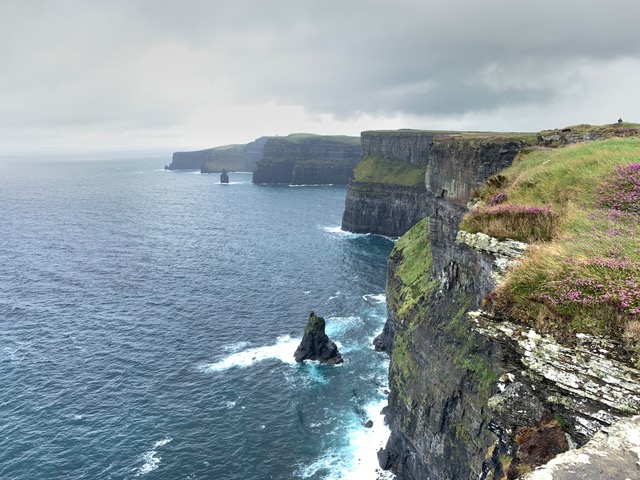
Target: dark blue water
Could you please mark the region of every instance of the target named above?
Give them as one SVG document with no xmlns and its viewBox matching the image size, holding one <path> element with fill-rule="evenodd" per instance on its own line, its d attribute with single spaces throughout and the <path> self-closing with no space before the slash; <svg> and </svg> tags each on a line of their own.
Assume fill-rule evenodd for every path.
<svg viewBox="0 0 640 480">
<path fill-rule="evenodd" d="M 231 174 L 231 185 L 219 185 L 217 175 L 161 171 L 166 159 L 15 164 L 4 159 L 0 174 L 0 479 L 205 479 L 374 478 L 375 451 L 388 435 L 378 413 L 385 400 L 386 358 L 372 350 L 371 339 L 381 330 L 385 315 L 383 293 L 387 257 L 393 243 L 381 237 L 349 235 L 339 230 L 346 189 L 342 187 L 253 186 L 250 174 Z M 294 363 L 292 357 L 311 309 L 327 319 L 327 332 L 340 346 L 346 364 L 335 367 Z M 371 417 L 374 429 L 361 427 Z"/>
</svg>

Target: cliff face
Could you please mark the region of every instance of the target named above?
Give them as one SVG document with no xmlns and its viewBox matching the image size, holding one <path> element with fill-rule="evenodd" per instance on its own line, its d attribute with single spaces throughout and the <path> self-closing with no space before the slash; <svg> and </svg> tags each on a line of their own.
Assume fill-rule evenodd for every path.
<svg viewBox="0 0 640 480">
<path fill-rule="evenodd" d="M 483 180 L 510 164 L 519 150 L 532 140 L 526 136 L 443 135 L 431 139 L 424 197 L 430 217 L 414 227 L 422 230 L 417 240 L 430 251 L 428 261 L 422 261 L 423 279 L 412 282 L 397 272 L 415 260 L 406 257 L 406 249 L 394 252 L 390 258 L 387 290 L 388 304 L 388 320 L 383 332 L 376 342 L 378 348 L 391 352 L 389 412 L 388 418 L 392 432 L 387 450 L 382 456 L 386 467 L 394 470 L 400 478 L 478 478 L 493 469 L 502 470 L 487 455 L 497 439 L 489 428 L 492 419 L 486 404 L 495 391 L 494 380 L 502 373 L 498 360 L 507 354 L 499 344 L 471 332 L 471 323 L 465 314 L 469 309 L 478 307 L 483 297 L 493 289 L 492 262 L 466 246 L 456 243 L 459 222 L 464 214 L 471 190 L 481 185 Z M 496 458 L 508 449 L 504 444 L 496 452 Z"/>
<path fill-rule="evenodd" d="M 363 157 L 356 169 L 347 194 L 342 222 L 342 229 L 358 233 L 373 233 L 395 237 L 404 234 L 408 229 L 430 213 L 430 204 L 424 179 L 429 158 L 430 146 L 435 134 L 434 132 L 409 131 L 385 132 L 368 131 L 361 134 Z M 398 181 L 398 177 L 405 173 L 403 180 Z M 397 168 L 401 170 L 399 176 Z"/>
<path fill-rule="evenodd" d="M 346 206 L 342 220 L 342 229 L 357 233 L 371 233 L 393 237 L 402 235 L 421 219 L 429 215 L 430 207 L 424 185 L 415 186 L 393 185 L 383 183 L 365 182 L 352 182 L 349 187 L 345 202 Z"/>
<path fill-rule="evenodd" d="M 386 132 L 366 131 L 361 133 L 362 145 L 362 153 L 363 157 L 381 156 L 394 161 L 407 162 L 416 165 L 425 165 L 429 157 L 430 143 L 436 133 L 441 132 L 428 132 L 404 130 Z"/>
<path fill-rule="evenodd" d="M 350 177 L 352 169 L 360 157 L 360 143 L 357 137 L 323 136 L 299 134 L 295 134 L 287 137 L 270 137 L 264 146 L 262 159 L 257 162 L 254 170 L 253 183 L 278 183 L 302 185 L 307 184 L 347 184 Z"/>
<path fill-rule="evenodd" d="M 200 169 L 204 163 L 213 159 L 214 155 L 214 149 L 214 148 L 197 151 L 187 152 L 177 152 L 173 153 L 171 164 L 166 168 L 169 170 L 194 169 Z"/>
<path fill-rule="evenodd" d="M 375 340 L 376 348 L 390 353 L 390 386 L 388 422 L 392 433 L 386 449 L 378 454 L 382 467 L 393 470 L 400 479 L 513 479 L 575 445 L 583 445 L 599 428 L 640 410 L 640 372 L 630 367 L 617 352 L 616 346 L 586 335 L 577 338 L 570 348 L 528 328 L 482 314 L 468 314 L 482 307 L 483 298 L 496 287 L 508 265 L 517 261 L 528 245 L 516 241 L 498 241 L 482 234 L 467 234 L 458 230 L 472 190 L 512 163 L 519 150 L 536 142 L 535 135 L 435 135 L 430 142 L 422 203 L 428 215 L 399 240 L 390 257 L 387 284 L 388 320 L 381 335 Z M 366 197 L 366 185 L 359 195 Z"/>
<path fill-rule="evenodd" d="M 264 145 L 270 137 L 261 137 L 245 145 L 230 145 L 217 147 L 198 151 L 184 152 L 174 152 L 171 164 L 166 167 L 168 170 L 199 169 L 203 173 L 219 173 L 224 169 L 228 171 L 252 171 L 256 162 L 262 158 Z"/>
</svg>

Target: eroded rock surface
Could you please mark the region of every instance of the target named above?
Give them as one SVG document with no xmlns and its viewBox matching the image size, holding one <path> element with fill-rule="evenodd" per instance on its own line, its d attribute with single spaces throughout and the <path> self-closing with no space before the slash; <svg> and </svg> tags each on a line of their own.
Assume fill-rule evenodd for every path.
<svg viewBox="0 0 640 480">
<path fill-rule="evenodd" d="M 522 477 L 523 480 L 583 480 L 587 479 L 618 480 L 632 480 L 640 478 L 640 416 L 634 416 L 620 421 L 599 431 L 588 443 L 581 448 L 565 452 L 556 457 L 545 465 Z"/>
<path fill-rule="evenodd" d="M 308 324 L 305 328 L 303 339 L 293 355 L 297 363 L 306 360 L 316 360 L 328 364 L 335 365 L 343 362 L 343 359 L 335 343 L 329 339 L 325 332 L 325 321 L 323 317 L 316 316 L 312 310 L 309 314 Z"/>
</svg>

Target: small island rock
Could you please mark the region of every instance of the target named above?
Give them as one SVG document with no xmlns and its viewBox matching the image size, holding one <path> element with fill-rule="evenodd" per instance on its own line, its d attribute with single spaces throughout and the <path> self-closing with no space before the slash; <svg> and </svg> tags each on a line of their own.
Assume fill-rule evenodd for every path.
<svg viewBox="0 0 640 480">
<path fill-rule="evenodd" d="M 306 360 L 317 360 L 323 363 L 334 365 L 344 362 L 339 352 L 335 343 L 329 339 L 325 332 L 325 321 L 323 317 L 316 316 L 312 310 L 309 314 L 309 319 L 304 331 L 304 335 L 300 344 L 293 355 L 297 363 Z"/>
<path fill-rule="evenodd" d="M 220 175 L 220 183 L 229 183 L 229 177 L 226 171 L 226 169 L 222 169 L 222 171 Z"/>
</svg>

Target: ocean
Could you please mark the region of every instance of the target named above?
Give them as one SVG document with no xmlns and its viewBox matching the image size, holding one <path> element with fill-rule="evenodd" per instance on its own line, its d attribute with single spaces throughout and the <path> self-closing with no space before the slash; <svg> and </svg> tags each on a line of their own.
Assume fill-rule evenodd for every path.
<svg viewBox="0 0 640 480">
<path fill-rule="evenodd" d="M 379 413 L 386 403 L 388 358 L 374 351 L 371 342 L 385 322 L 384 285 L 387 259 L 394 242 L 383 237 L 345 233 L 339 229 L 346 191 L 345 186 L 253 186 L 250 173 L 232 173 L 230 185 L 220 185 L 218 175 L 163 170 L 166 158 L 89 161 L 59 157 L 51 162 L 5 158 L 0 161 L 0 457 L 0 478 L 7 480 L 62 479 L 376 479 L 376 451 L 385 444 L 389 432 Z M 292 358 L 311 310 L 327 319 L 327 332 L 346 360 L 343 365 L 296 364 Z M 369 430 L 362 425 L 370 419 L 375 423 Z"/>
</svg>

